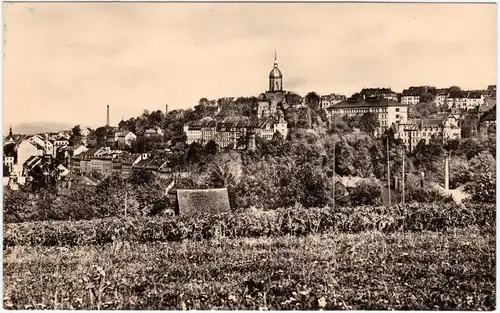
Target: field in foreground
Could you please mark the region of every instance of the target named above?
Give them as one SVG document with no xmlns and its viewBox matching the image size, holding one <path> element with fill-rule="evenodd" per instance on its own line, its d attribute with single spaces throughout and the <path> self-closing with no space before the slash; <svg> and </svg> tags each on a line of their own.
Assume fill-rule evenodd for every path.
<svg viewBox="0 0 500 313">
<path fill-rule="evenodd" d="M 14 309 L 269 309 L 392 309 L 495 310 L 495 233 L 469 229 L 446 232 L 417 232 L 384 234 L 372 231 L 357 234 L 331 233 L 300 238 L 287 236 L 255 239 L 230 239 L 140 244 L 116 243 L 100 246 L 55 247 L 17 246 L 4 250 L 4 307 Z"/>
</svg>

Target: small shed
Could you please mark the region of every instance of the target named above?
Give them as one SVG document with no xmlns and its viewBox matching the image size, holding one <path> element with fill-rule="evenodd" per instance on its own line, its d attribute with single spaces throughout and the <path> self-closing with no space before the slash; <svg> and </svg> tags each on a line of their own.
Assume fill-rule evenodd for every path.
<svg viewBox="0 0 500 313">
<path fill-rule="evenodd" d="M 230 206 L 227 188 L 220 188 L 216 189 L 177 189 L 177 214 L 193 214 L 198 212 L 202 212 L 206 214 L 215 214 L 230 211 Z"/>
</svg>

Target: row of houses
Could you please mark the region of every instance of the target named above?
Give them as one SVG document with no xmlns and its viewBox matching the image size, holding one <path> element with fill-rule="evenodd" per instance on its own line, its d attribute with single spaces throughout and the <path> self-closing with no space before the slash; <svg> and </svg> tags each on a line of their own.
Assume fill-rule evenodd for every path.
<svg viewBox="0 0 500 313">
<path fill-rule="evenodd" d="M 104 177 L 116 174 L 126 177 L 132 172 L 133 168 L 143 169 L 153 171 L 160 173 L 169 173 L 168 160 L 164 157 L 154 156 L 150 153 L 128 153 L 121 150 L 114 150 L 108 147 L 96 149 L 90 149 L 77 155 L 71 156 L 71 164 L 70 168 L 72 173 L 79 175 L 98 174 Z"/>
<path fill-rule="evenodd" d="M 403 90 L 401 97 L 401 103 L 414 105 L 431 100 L 433 100 L 438 107 L 457 108 L 463 110 L 471 110 L 483 105 L 489 101 L 496 100 L 496 85 L 491 85 L 485 90 L 475 90 L 463 91 L 461 90 L 448 88 L 444 89 L 436 89 L 435 87 L 423 86 L 413 87 Z"/>
<path fill-rule="evenodd" d="M 486 104 L 491 104 L 492 101 L 496 101 L 496 85 L 490 85 L 484 90 L 476 90 L 462 91 L 449 88 L 439 89 L 429 86 L 413 86 L 403 90 L 401 94 L 398 94 L 389 87 L 379 88 L 363 88 L 359 93 L 355 93 L 352 97 L 365 99 L 374 98 L 381 98 L 391 102 L 399 102 L 406 105 L 415 105 L 423 102 L 434 101 L 439 107 L 456 108 L 463 110 L 470 110 Z M 321 96 L 321 107 L 325 109 L 334 106 L 343 101 L 347 100 L 346 96 L 333 94 L 331 95 Z"/>
<path fill-rule="evenodd" d="M 261 138 L 269 140 L 278 132 L 286 139 L 288 133 L 287 122 L 281 118 L 277 119 L 269 118 L 259 122 L 253 122 L 246 118 L 235 118 L 229 119 L 219 122 L 212 118 L 207 117 L 200 120 L 187 122 L 182 128 L 187 137 L 187 145 L 196 142 L 202 144 L 206 144 L 212 140 L 221 147 L 225 148 L 231 145 L 237 149 L 242 140 L 246 139 L 249 134 L 253 134 Z"/>
<path fill-rule="evenodd" d="M 12 135 L 12 131 L 10 131 L 8 136 L 4 142 L 4 155 L 3 159 L 4 165 L 4 170 L 8 172 L 3 174 L 10 176 L 19 183 L 24 184 L 26 180 L 26 172 L 43 158 L 47 157 L 51 158 L 55 158 L 58 152 L 65 149 L 69 146 L 69 136 L 64 134 L 52 135 L 47 134 L 41 135 L 25 136 L 27 135 L 17 136 Z"/>
<path fill-rule="evenodd" d="M 105 138 L 100 138 L 105 141 L 104 143 L 108 146 L 120 148 L 130 147 L 137 139 L 138 135 L 130 131 L 126 130 L 119 130 L 118 128 L 109 126 Z M 156 138 L 164 136 L 164 130 L 159 127 L 155 127 L 144 130 L 141 134 L 146 138 Z M 82 141 L 82 144 L 87 145 L 96 146 L 99 140 L 95 134 L 91 134 L 85 141 Z"/>
<path fill-rule="evenodd" d="M 480 108 L 459 114 L 447 113 L 437 115 L 432 118 L 422 119 L 411 119 L 407 121 L 403 120 L 394 122 L 391 126 L 396 139 L 401 139 L 408 149 L 408 150 L 413 151 L 420 141 L 424 141 L 427 145 L 432 138 L 438 138 L 444 141 L 461 138 L 462 130 L 461 125 L 467 115 L 475 118 L 477 122 L 472 128 L 476 135 L 483 136 L 496 135 L 496 104 L 487 110 L 484 110 Z"/>
<path fill-rule="evenodd" d="M 408 105 L 395 101 L 392 99 L 388 99 L 381 95 L 381 96 L 364 97 L 360 95 L 357 95 L 342 101 L 326 109 L 327 115 L 330 119 L 337 115 L 344 115 L 353 116 L 368 113 L 373 113 L 377 115 L 379 122 L 380 130 L 388 129 L 394 122 L 401 120 L 407 120 L 408 112 Z"/>
<path fill-rule="evenodd" d="M 454 115 L 450 114 L 445 116 L 427 119 L 413 119 L 406 121 L 401 120 L 394 122 L 391 126 L 395 136 L 395 139 L 401 139 L 409 151 L 413 151 L 420 141 L 424 141 L 427 145 L 432 138 L 442 138 L 443 140 L 460 139 L 461 137 L 461 129 L 459 126 L 459 120 Z"/>
</svg>

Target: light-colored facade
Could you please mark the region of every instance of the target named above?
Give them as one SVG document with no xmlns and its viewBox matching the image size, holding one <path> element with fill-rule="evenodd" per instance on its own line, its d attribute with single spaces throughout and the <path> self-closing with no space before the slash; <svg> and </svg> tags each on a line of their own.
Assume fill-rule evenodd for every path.
<svg viewBox="0 0 500 313">
<path fill-rule="evenodd" d="M 411 105 L 415 105 L 419 103 L 420 103 L 420 96 L 418 95 L 403 95 L 401 98 L 401 102 L 402 104 Z"/>
<path fill-rule="evenodd" d="M 389 87 L 387 88 L 363 88 L 360 93 L 359 93 L 362 98 L 367 99 L 375 97 L 380 98 L 382 98 L 388 101 L 398 102 L 398 98 L 397 93 L 396 93 Z"/>
<path fill-rule="evenodd" d="M 466 109 L 469 110 L 474 109 L 480 106 L 484 105 L 485 101 L 485 97 L 483 94 L 475 93 L 469 93 L 469 94 L 466 100 Z"/>
<path fill-rule="evenodd" d="M 331 118 L 335 115 L 349 115 L 347 116 L 361 115 L 367 113 L 373 113 L 377 115 L 381 129 L 386 129 L 390 127 L 394 121 L 398 121 L 402 119 L 406 121 L 408 114 L 408 105 L 393 101 L 381 98 L 370 98 L 366 99 L 354 98 L 350 98 L 327 109 L 328 116 Z"/>
<path fill-rule="evenodd" d="M 220 147 L 224 148 L 232 145 L 236 148 L 241 141 L 246 139 L 247 135 L 250 131 L 254 132 L 256 136 L 268 140 L 272 139 L 275 133 L 278 132 L 286 138 L 288 134 L 288 130 L 286 121 L 280 118 L 277 122 L 269 119 L 259 123 L 252 123 L 244 119 L 236 121 L 231 121 L 229 120 L 217 123 L 216 121 L 209 119 L 205 119 L 198 121 L 194 121 L 186 123 L 183 128 L 187 138 L 187 144 L 192 144 L 193 142 L 197 142 L 201 144 L 206 144 L 211 140 L 217 143 Z"/>
<path fill-rule="evenodd" d="M 114 135 L 116 136 L 115 141 L 117 142 L 118 146 L 124 147 L 125 146 L 131 146 L 134 141 L 137 140 L 137 136 L 133 133 L 129 131 L 125 131 L 127 132 L 119 132 Z"/>
<path fill-rule="evenodd" d="M 335 94 L 330 94 L 332 95 L 327 95 L 321 96 L 321 108 L 324 109 L 325 109 L 343 101 L 346 100 L 346 96 L 345 95 Z"/>
<path fill-rule="evenodd" d="M 447 94 L 446 94 L 441 93 L 436 96 L 436 105 L 440 107 L 444 106 L 446 104 Z"/>
<path fill-rule="evenodd" d="M 461 130 L 455 117 L 451 115 L 444 118 L 432 119 L 417 119 L 406 121 L 397 121 L 391 125 L 396 139 L 401 139 L 409 151 L 413 151 L 418 144 L 423 140 L 427 145 L 432 138 L 443 139 L 441 140 L 460 139 L 461 137 Z"/>
<path fill-rule="evenodd" d="M 448 97 L 446 100 L 447 107 L 450 108 L 466 109 L 467 105 L 467 98 L 465 97 L 460 97 Z"/>
<path fill-rule="evenodd" d="M 54 142 L 54 147 L 55 145 L 56 149 L 59 147 L 68 146 L 69 144 L 69 140 L 66 138 L 61 136 L 57 138 L 56 138 Z"/>
</svg>

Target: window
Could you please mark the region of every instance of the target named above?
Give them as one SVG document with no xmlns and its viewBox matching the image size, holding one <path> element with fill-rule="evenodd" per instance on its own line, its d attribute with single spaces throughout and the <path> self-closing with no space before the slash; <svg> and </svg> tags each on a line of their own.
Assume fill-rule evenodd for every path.
<svg viewBox="0 0 500 313">
<path fill-rule="evenodd" d="M 398 108 L 396 108 L 396 112 L 399 112 L 401 110 Z"/>
<path fill-rule="evenodd" d="M 397 118 L 401 117 L 398 115 L 400 114 L 396 115 L 396 119 Z"/>
</svg>

